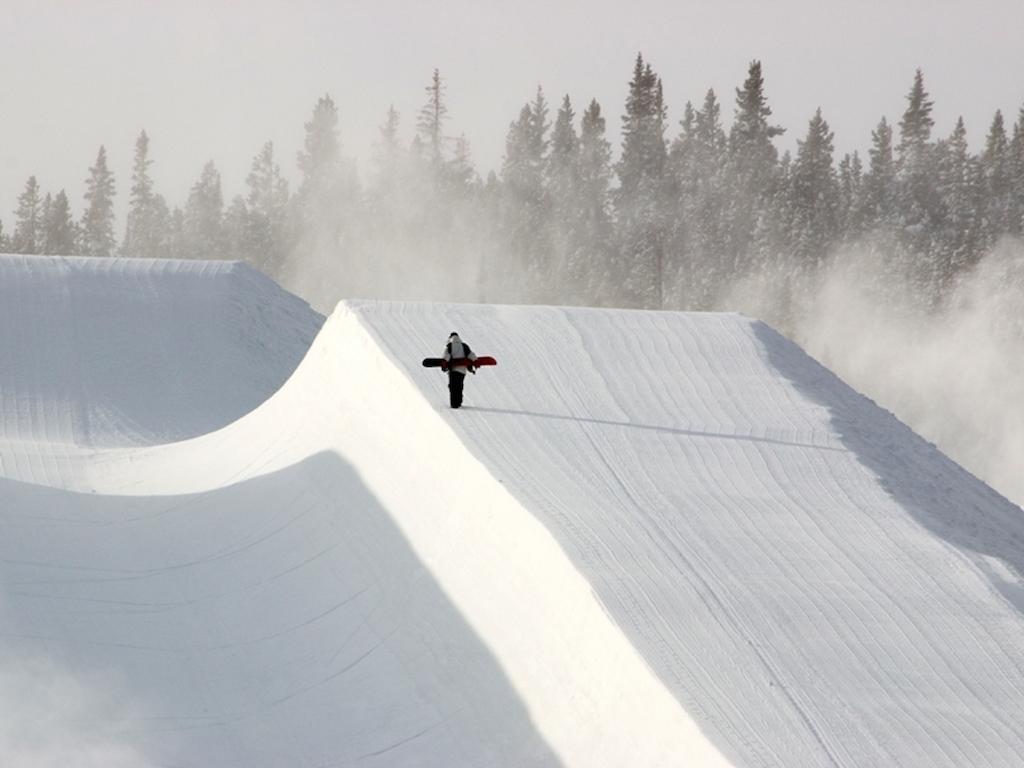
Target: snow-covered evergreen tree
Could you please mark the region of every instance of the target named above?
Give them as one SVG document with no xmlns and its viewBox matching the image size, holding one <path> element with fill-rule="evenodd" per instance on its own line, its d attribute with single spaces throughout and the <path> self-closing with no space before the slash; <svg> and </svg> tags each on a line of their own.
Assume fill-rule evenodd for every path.
<svg viewBox="0 0 1024 768">
<path fill-rule="evenodd" d="M 758 221 L 765 218 L 764 213 L 779 188 L 777 159 L 778 155 L 772 139 L 784 133 L 784 129 L 769 122 L 772 112 L 767 102 L 761 63 L 755 60 L 749 65 L 747 78 L 741 88 L 736 89 L 735 118 L 729 134 L 729 203 L 726 249 L 731 261 L 730 274 L 737 275 L 750 270 L 751 247 Z"/>
<path fill-rule="evenodd" d="M 254 242 L 255 236 L 254 220 L 244 198 L 240 195 L 235 195 L 224 212 L 222 223 L 224 250 L 220 258 L 243 261 L 247 261 L 258 268 L 262 266 L 254 263 L 253 255 L 256 251 Z"/>
<path fill-rule="evenodd" d="M 116 192 L 113 173 L 108 168 L 105 147 L 100 146 L 95 165 L 90 168 L 86 184 L 87 190 L 84 197 L 87 203 L 80 230 L 81 243 L 80 248 L 82 254 L 87 256 L 108 257 L 112 255 L 115 249 L 113 200 Z"/>
<path fill-rule="evenodd" d="M 863 202 L 864 190 L 864 177 L 863 166 L 858 151 L 845 155 L 840 162 L 838 170 L 839 196 L 838 228 L 834 240 L 854 241 L 864 234 Z"/>
<path fill-rule="evenodd" d="M 1013 163 L 1009 141 L 1005 128 L 1002 112 L 997 110 L 990 126 L 981 160 L 981 169 L 984 181 L 984 193 L 985 197 L 984 216 L 985 241 L 991 247 L 1001 236 L 1012 231 L 1012 223 L 1014 216 Z"/>
<path fill-rule="evenodd" d="M 671 294 L 680 307 L 709 309 L 726 278 L 726 266 L 723 262 L 725 231 L 725 214 L 727 170 L 727 138 L 720 119 L 721 108 L 714 91 L 709 89 L 699 111 L 688 105 L 681 122 L 681 134 L 673 143 L 670 155 L 674 185 L 673 191 L 678 213 L 673 219 L 672 250 L 677 269 L 670 279 L 673 284 Z"/>
<path fill-rule="evenodd" d="M 624 288 L 627 301 L 648 308 L 661 308 L 664 304 L 664 288 L 666 271 L 665 250 L 667 235 L 666 185 L 667 151 L 665 136 L 667 109 L 664 101 L 662 81 L 638 53 L 622 120 L 622 152 L 616 168 L 619 184 L 614 196 L 615 213 L 625 276 Z"/>
<path fill-rule="evenodd" d="M 579 240 L 574 259 L 568 269 L 570 280 L 578 280 L 577 299 L 580 303 L 615 304 L 615 295 L 619 285 L 613 243 L 609 188 L 612 179 L 611 146 L 606 137 L 606 123 L 599 102 L 593 98 L 582 115 L 579 138 L 577 192 L 581 218 Z"/>
<path fill-rule="evenodd" d="M 445 149 L 446 139 L 444 128 L 448 112 L 444 96 L 445 86 L 437 68 L 434 68 L 431 82 L 425 89 L 427 96 L 427 101 L 421 109 L 417 121 L 417 128 L 418 134 L 427 153 L 428 160 L 434 167 L 439 169 L 443 164 L 445 157 Z"/>
<path fill-rule="evenodd" d="M 354 233 L 358 219 L 359 189 L 354 168 L 341 154 L 337 106 L 328 94 L 318 100 L 311 120 L 305 124 L 304 149 L 299 153 L 298 162 L 302 178 L 294 200 L 296 242 L 293 249 L 298 265 L 307 265 L 321 276 L 309 290 L 336 298 L 344 293 L 346 283 L 355 264 Z"/>
<path fill-rule="evenodd" d="M 940 227 L 936 233 L 930 260 L 932 272 L 929 278 L 933 293 L 937 296 L 964 270 L 975 263 L 982 253 L 984 246 L 982 198 L 984 193 L 979 162 L 969 151 L 964 123 L 961 116 L 949 138 L 942 143 L 939 161 L 938 191 L 943 207 Z"/>
<path fill-rule="evenodd" d="M 834 137 L 819 108 L 809 123 L 806 138 L 797 142 L 798 148 L 790 179 L 789 206 L 790 222 L 789 227 L 793 253 L 803 267 L 816 267 L 822 263 L 839 230 L 840 189 L 833 164 Z"/>
<path fill-rule="evenodd" d="M 198 180 L 192 187 L 184 210 L 183 225 L 184 248 L 189 258 L 200 259 L 227 259 L 227 242 L 223 223 L 224 208 L 220 174 L 212 160 L 205 164 Z"/>
<path fill-rule="evenodd" d="M 62 188 L 54 198 L 48 209 L 43 222 L 44 232 L 42 253 L 53 255 L 74 255 L 76 250 L 77 230 L 70 209 L 69 200 L 66 193 Z"/>
<path fill-rule="evenodd" d="M 275 159 L 273 142 L 267 141 L 252 162 L 250 171 L 246 179 L 247 195 L 240 206 L 237 200 L 232 200 L 230 229 L 240 230 L 239 235 L 238 258 L 244 259 L 266 274 L 276 277 L 281 277 L 288 250 L 287 233 L 287 218 L 289 198 L 288 183 Z"/>
<path fill-rule="evenodd" d="M 863 185 L 863 216 L 865 229 L 870 231 L 892 227 L 895 222 L 896 178 L 896 165 L 894 157 L 893 130 L 884 116 L 871 134 L 872 143 L 869 152 L 869 163 Z"/>
<path fill-rule="evenodd" d="M 534 100 L 524 105 L 517 120 L 511 124 L 507 135 L 502 170 L 502 195 L 500 231 L 507 251 L 506 258 L 511 257 L 513 261 L 502 265 L 494 277 L 506 285 L 518 278 L 522 292 L 544 291 L 551 251 L 550 228 L 550 215 L 545 179 L 548 144 L 548 106 L 542 90 L 539 86 Z"/>
<path fill-rule="evenodd" d="M 902 241 L 914 262 L 926 272 L 930 271 L 928 255 L 940 214 L 940 203 L 936 189 L 937 171 L 934 148 L 930 141 L 934 121 L 931 116 L 933 103 L 924 87 L 923 75 L 920 69 L 916 73 L 907 100 L 907 107 L 900 122 L 900 140 L 896 150 L 897 162 L 897 190 L 896 205 Z"/>
<path fill-rule="evenodd" d="M 1019 236 L 1024 235 L 1024 106 L 1019 113 L 1018 119 L 1014 126 L 1013 135 L 1010 145 L 1010 163 L 1012 182 L 1012 204 L 1010 218 L 1010 233 Z"/>
<path fill-rule="evenodd" d="M 129 208 L 127 213 L 125 237 L 121 249 L 122 255 L 131 257 L 152 258 L 161 255 L 167 235 L 164 229 L 167 221 L 160 216 L 161 211 L 154 191 L 149 169 L 153 162 L 149 156 L 149 137 L 143 130 L 136 140 L 132 171 L 132 183 L 130 193 Z"/>
<path fill-rule="evenodd" d="M 564 95 L 551 131 L 550 148 L 546 166 L 546 186 L 551 208 L 551 228 L 552 268 L 549 280 L 566 302 L 572 289 L 578 287 L 580 234 L 582 226 L 582 212 L 579 202 L 579 158 L 580 144 L 575 125 L 575 115 L 569 95 Z"/>
<path fill-rule="evenodd" d="M 18 196 L 14 230 L 12 241 L 12 248 L 15 253 L 26 254 L 37 254 L 42 252 L 43 237 L 42 232 L 43 215 L 42 208 L 42 200 L 38 183 L 35 176 L 30 176 L 26 182 L 24 191 Z"/>
</svg>

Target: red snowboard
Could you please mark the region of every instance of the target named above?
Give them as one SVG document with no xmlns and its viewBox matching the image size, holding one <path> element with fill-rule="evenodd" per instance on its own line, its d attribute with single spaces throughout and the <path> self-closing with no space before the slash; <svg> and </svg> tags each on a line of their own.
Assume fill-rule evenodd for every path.
<svg viewBox="0 0 1024 768">
<path fill-rule="evenodd" d="M 443 370 L 447 370 L 448 367 L 471 366 L 477 367 L 484 366 L 493 366 L 497 364 L 495 358 L 488 356 L 479 356 L 475 361 L 471 361 L 467 358 L 456 358 L 450 361 L 446 361 L 442 358 L 425 358 L 422 362 L 423 367 L 439 367 Z"/>
</svg>

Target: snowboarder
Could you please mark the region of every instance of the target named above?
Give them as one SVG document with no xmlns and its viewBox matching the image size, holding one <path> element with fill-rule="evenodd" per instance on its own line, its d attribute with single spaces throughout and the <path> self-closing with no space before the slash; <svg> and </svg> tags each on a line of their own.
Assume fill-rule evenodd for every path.
<svg viewBox="0 0 1024 768">
<path fill-rule="evenodd" d="M 448 386 L 450 393 L 450 407 L 457 408 L 462 406 L 464 381 L 467 371 L 475 374 L 477 356 L 473 353 L 468 344 L 462 341 L 457 333 L 453 331 L 449 337 L 445 349 L 442 366 L 448 373 Z"/>
</svg>

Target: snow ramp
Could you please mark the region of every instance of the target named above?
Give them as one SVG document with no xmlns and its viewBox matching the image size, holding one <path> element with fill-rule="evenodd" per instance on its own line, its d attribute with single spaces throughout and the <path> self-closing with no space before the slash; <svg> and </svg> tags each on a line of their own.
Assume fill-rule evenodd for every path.
<svg viewBox="0 0 1024 768">
<path fill-rule="evenodd" d="M 127 765 L 222 766 L 1019 766 L 1024 755 L 1024 602 L 1021 598 L 1024 530 L 1021 512 L 762 324 L 740 316 L 552 308 L 348 302 L 334 311 L 289 382 L 254 411 L 217 431 L 177 443 L 102 451 L 53 470 L 44 445 L 32 461 L 10 461 L 27 443 L 0 444 L 0 457 L 17 470 L 0 482 L 0 641 L 0 712 L 13 706 L 2 691 L 15 690 L 46 717 L 15 717 L 23 753 L 74 747 Z M 464 410 L 448 410 L 443 375 L 418 366 L 454 330 L 500 364 L 469 379 Z M 38 700 L 39 678 L 58 701 Z M 29 739 L 44 724 L 49 741 Z"/>
<path fill-rule="evenodd" d="M 276 391 L 295 369 L 324 320 L 307 305 L 258 272 L 238 262 L 0 255 L 0 425 L 4 438 L 83 446 L 141 445 L 179 440 L 212 431 L 246 414 Z"/>
</svg>

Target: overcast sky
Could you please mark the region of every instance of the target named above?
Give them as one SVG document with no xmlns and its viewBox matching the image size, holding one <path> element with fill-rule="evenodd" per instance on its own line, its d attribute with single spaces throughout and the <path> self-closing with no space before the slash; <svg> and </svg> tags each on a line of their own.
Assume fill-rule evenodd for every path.
<svg viewBox="0 0 1024 768">
<path fill-rule="evenodd" d="M 504 0 L 370 0 L 363 2 L 180 0 L 84 0 L 60 2 L 0 0 L 0 83 L 0 218 L 10 232 L 16 198 L 32 173 L 47 192 L 66 187 L 77 215 L 82 207 L 83 180 L 100 144 L 106 145 L 118 182 L 119 209 L 126 203 L 133 143 L 140 129 L 149 132 L 157 187 L 174 204 L 181 204 L 207 158 L 217 161 L 228 197 L 242 190 L 249 163 L 265 141 L 274 140 L 283 168 L 293 180 L 305 123 L 318 96 L 328 91 L 340 107 L 344 146 L 365 171 L 378 127 L 391 103 L 400 111 L 407 140 L 434 66 L 447 82 L 451 133 L 466 133 L 480 173 L 500 167 L 505 129 L 540 83 L 553 106 L 568 92 L 579 112 L 592 96 L 600 101 L 616 133 L 635 54 L 641 50 L 663 80 L 674 134 L 685 101 L 699 102 L 709 86 L 721 95 L 726 125 L 732 120 L 733 89 L 743 81 L 751 58 L 763 61 L 768 99 L 777 121 L 789 130 L 778 146 L 792 149 L 818 105 L 835 132 L 838 151 L 865 150 L 880 115 L 898 122 L 915 68 L 921 67 L 936 107 L 937 132 L 947 134 L 960 113 L 977 148 L 997 107 L 1013 123 L 1024 100 L 1024 0 L 622 0 Z"/>
</svg>

